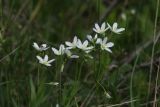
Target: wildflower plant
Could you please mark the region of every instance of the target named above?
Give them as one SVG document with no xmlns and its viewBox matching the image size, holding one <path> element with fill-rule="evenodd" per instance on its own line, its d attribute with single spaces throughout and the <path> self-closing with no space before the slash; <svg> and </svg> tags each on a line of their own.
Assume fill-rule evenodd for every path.
<svg viewBox="0 0 160 107">
<path fill-rule="evenodd" d="M 112 49 L 114 45 L 114 43 L 109 41 L 108 36 L 110 36 L 105 33 L 109 31 L 110 31 L 114 33 L 115 34 L 122 34 L 120 33 L 126 29 L 124 28 L 118 28 L 118 25 L 115 21 L 112 26 L 107 23 L 107 25 L 104 21 L 101 25 L 96 23 L 93 29 L 94 33 L 95 32 L 94 36 L 91 35 L 87 35 L 86 39 L 84 41 L 78 38 L 78 36 L 74 36 L 73 40 L 70 42 L 71 41 L 66 41 L 65 43 L 60 45 L 59 48 L 51 47 L 52 52 L 53 56 L 56 56 L 53 58 L 49 58 L 48 55 L 45 55 L 44 58 L 38 55 L 36 56 L 40 64 L 42 64 L 45 66 L 52 66 L 54 62 L 58 62 L 60 59 L 60 66 L 57 68 L 59 72 L 59 77 L 56 79 L 60 81 L 58 82 L 56 82 L 57 84 L 55 85 L 59 86 L 59 98 L 57 102 L 58 105 L 56 106 L 64 106 L 61 101 L 62 99 L 62 86 L 63 84 L 61 80 L 61 73 L 63 73 L 64 68 L 67 61 L 71 59 L 80 59 L 85 60 L 81 62 L 80 67 L 77 67 L 81 70 L 77 70 L 78 72 L 78 79 L 77 79 L 78 81 L 81 74 L 81 71 L 84 61 L 87 61 L 87 58 L 89 58 L 93 61 L 95 65 L 93 66 L 95 67 L 94 72 L 94 76 L 96 83 L 97 86 L 101 87 L 104 91 L 105 95 L 109 97 L 106 98 L 111 98 L 111 97 L 101 83 L 100 83 L 103 77 L 104 73 L 105 70 L 102 70 L 101 60 L 102 58 L 102 54 L 106 54 L 106 53 L 110 54 L 112 53 Z M 33 46 L 36 50 L 42 52 L 42 51 L 46 51 L 50 48 L 45 44 L 43 44 L 39 46 L 34 41 Z M 55 82 L 49 82 L 51 83 L 55 83 Z"/>
</svg>

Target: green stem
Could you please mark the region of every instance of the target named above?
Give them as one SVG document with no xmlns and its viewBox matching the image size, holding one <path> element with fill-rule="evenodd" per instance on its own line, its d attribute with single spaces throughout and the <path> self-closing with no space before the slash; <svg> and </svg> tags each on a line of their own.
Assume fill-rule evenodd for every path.
<svg viewBox="0 0 160 107">
<path fill-rule="evenodd" d="M 139 55 L 137 55 L 134 65 L 132 70 L 130 84 L 130 97 L 131 101 L 134 101 L 133 100 L 133 78 L 136 66 L 136 65 L 138 61 Z M 134 107 L 134 103 L 132 102 L 131 105 L 131 107 Z"/>
<path fill-rule="evenodd" d="M 37 79 L 37 83 L 39 87 L 40 76 L 39 65 L 38 66 L 38 70 Z"/>
<path fill-rule="evenodd" d="M 62 63 L 60 67 L 59 78 L 59 103 L 61 107 L 62 105 L 62 77 L 61 72 L 62 74 L 64 67 L 64 63 L 66 62 L 63 62 L 63 56 L 61 56 L 60 59 L 60 63 Z"/>
<path fill-rule="evenodd" d="M 80 66 L 77 77 L 77 82 L 80 78 L 82 69 L 84 62 L 83 60 L 82 63 L 81 62 Z"/>
<path fill-rule="evenodd" d="M 99 81 L 99 77 L 101 73 L 101 50 L 99 50 L 99 59 L 98 72 L 97 77 L 97 81 Z"/>
</svg>

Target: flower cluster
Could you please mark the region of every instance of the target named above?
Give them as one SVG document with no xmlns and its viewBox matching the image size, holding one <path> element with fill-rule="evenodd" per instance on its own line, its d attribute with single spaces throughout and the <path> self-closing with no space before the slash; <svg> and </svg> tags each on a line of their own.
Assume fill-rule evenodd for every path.
<svg viewBox="0 0 160 107">
<path fill-rule="evenodd" d="M 94 32 L 96 33 L 94 37 L 91 35 L 87 35 L 87 39 L 84 41 L 80 40 L 77 36 L 74 37 L 72 42 L 68 41 L 65 42 L 65 44 L 61 44 L 59 47 L 59 49 L 52 47 L 51 49 L 53 52 L 55 56 L 64 56 L 68 58 L 78 58 L 81 56 L 77 54 L 79 53 L 77 52 L 83 52 L 84 54 L 88 54 L 92 51 L 98 49 L 95 47 L 97 46 L 100 48 L 97 48 L 103 50 L 101 51 L 106 51 L 110 53 L 112 53 L 111 47 L 115 46 L 113 42 L 108 42 L 108 39 L 106 35 L 105 37 L 105 32 L 109 30 L 114 33 L 118 34 L 122 34 L 120 33 L 126 29 L 124 28 L 118 28 L 118 24 L 116 23 L 114 23 L 111 27 L 111 25 L 107 23 L 107 26 L 105 22 L 101 24 L 101 26 L 96 23 L 94 28 L 93 29 Z M 51 63 L 56 60 L 54 59 L 48 60 L 48 55 L 45 55 L 43 59 L 41 56 L 37 56 L 37 60 L 38 59 L 40 64 L 42 64 L 46 66 L 51 66 Z M 36 43 L 34 41 L 33 46 L 37 51 L 43 52 L 41 51 L 45 51 L 50 48 L 45 44 L 40 45 L 40 46 Z"/>
</svg>

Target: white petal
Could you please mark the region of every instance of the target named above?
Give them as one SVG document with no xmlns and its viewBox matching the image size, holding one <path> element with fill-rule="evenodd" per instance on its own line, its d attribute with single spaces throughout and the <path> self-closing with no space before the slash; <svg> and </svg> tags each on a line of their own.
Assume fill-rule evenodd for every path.
<svg viewBox="0 0 160 107">
<path fill-rule="evenodd" d="M 96 44 L 101 44 L 102 43 L 102 39 L 100 38 L 98 38 L 96 42 Z"/>
<path fill-rule="evenodd" d="M 93 27 L 93 31 L 96 31 L 94 32 L 100 33 L 94 28 Z"/>
<path fill-rule="evenodd" d="M 65 48 L 63 44 L 61 44 L 59 50 L 60 54 L 63 55 L 65 51 Z"/>
<path fill-rule="evenodd" d="M 40 49 L 37 43 L 34 42 L 33 45 L 34 48 L 39 51 Z"/>
<path fill-rule="evenodd" d="M 118 33 L 119 33 L 125 30 L 125 28 L 120 28 L 116 30 L 117 32 Z"/>
<path fill-rule="evenodd" d="M 117 28 L 118 24 L 115 22 L 113 25 L 113 30 L 115 31 Z"/>
<path fill-rule="evenodd" d="M 48 55 L 45 55 L 44 60 L 46 63 L 48 60 Z"/>
<path fill-rule="evenodd" d="M 53 85 L 57 85 L 56 86 L 60 84 L 57 82 L 53 82 Z"/>
<path fill-rule="evenodd" d="M 83 44 L 83 46 L 87 46 L 88 45 L 88 41 L 86 39 Z"/>
<path fill-rule="evenodd" d="M 63 44 L 61 44 L 59 50 L 64 50 L 65 48 Z"/>
<path fill-rule="evenodd" d="M 39 62 L 43 62 L 43 60 L 40 56 L 36 56 L 39 61 Z"/>
<path fill-rule="evenodd" d="M 101 26 L 101 30 L 104 30 L 106 25 L 105 26 L 105 22 L 103 22 L 103 24 Z"/>
<path fill-rule="evenodd" d="M 87 35 L 88 40 L 91 41 L 92 41 L 92 36 L 91 35 Z"/>
<path fill-rule="evenodd" d="M 70 47 L 72 47 L 74 45 L 70 42 L 65 42 L 66 45 Z"/>
<path fill-rule="evenodd" d="M 41 50 L 45 50 L 44 51 L 48 49 L 49 47 L 44 48 L 46 47 L 41 47 Z"/>
<path fill-rule="evenodd" d="M 45 44 L 40 45 L 44 48 L 46 48 L 48 46 Z"/>
<path fill-rule="evenodd" d="M 57 49 L 53 48 L 52 47 L 52 51 L 53 51 L 55 55 L 60 55 L 60 53 Z"/>
<path fill-rule="evenodd" d="M 91 50 L 86 50 L 85 53 L 87 53 L 91 52 Z"/>
<path fill-rule="evenodd" d="M 106 47 L 113 47 L 114 45 L 114 43 L 110 42 L 106 44 Z"/>
<path fill-rule="evenodd" d="M 51 63 L 56 60 L 54 59 L 50 60 L 49 59 L 48 63 Z"/>
<path fill-rule="evenodd" d="M 89 46 L 91 47 L 87 47 L 86 50 L 90 50 L 94 48 L 93 46 Z"/>
<path fill-rule="evenodd" d="M 112 53 L 111 49 L 107 48 L 105 48 L 105 50 L 111 53 Z"/>
<path fill-rule="evenodd" d="M 70 50 L 66 49 L 65 53 L 66 53 L 69 58 L 72 54 Z"/>
<path fill-rule="evenodd" d="M 97 30 L 100 30 L 100 28 L 98 24 L 96 22 L 95 27 Z"/>
<path fill-rule="evenodd" d="M 46 63 L 43 65 L 50 66 L 52 65 L 48 63 Z"/>
<path fill-rule="evenodd" d="M 44 83 L 48 85 L 53 85 L 58 86 L 60 84 L 57 82 L 51 82 L 47 83 Z"/>
<path fill-rule="evenodd" d="M 79 56 L 77 55 L 71 55 L 71 58 L 79 58 Z"/>
<path fill-rule="evenodd" d="M 66 47 L 66 49 L 69 49 L 67 50 L 74 48 L 72 47 Z"/>
<path fill-rule="evenodd" d="M 103 44 L 106 44 L 107 40 L 107 37 L 105 37 L 103 41 Z"/>
<path fill-rule="evenodd" d="M 96 34 L 94 38 L 95 39 L 97 39 L 98 35 Z"/>
<path fill-rule="evenodd" d="M 59 107 L 59 104 L 56 104 L 56 107 Z"/>
<path fill-rule="evenodd" d="M 77 46 L 77 47 L 81 47 L 82 45 L 82 43 L 80 39 L 78 39 Z"/>
<path fill-rule="evenodd" d="M 77 40 L 77 36 L 75 36 L 73 40 L 73 43 L 76 44 L 78 39 Z"/>
</svg>

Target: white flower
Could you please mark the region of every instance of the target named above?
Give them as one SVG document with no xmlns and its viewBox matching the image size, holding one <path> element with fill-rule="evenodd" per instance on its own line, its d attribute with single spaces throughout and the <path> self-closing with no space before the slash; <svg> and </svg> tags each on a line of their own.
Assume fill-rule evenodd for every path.
<svg viewBox="0 0 160 107">
<path fill-rule="evenodd" d="M 109 98 L 113 98 L 109 95 L 110 94 L 105 91 L 104 93 L 107 99 L 108 98 L 111 99 Z"/>
<path fill-rule="evenodd" d="M 38 51 L 44 51 L 48 49 L 49 47 L 48 48 L 46 44 L 44 44 L 40 45 L 42 46 L 38 46 L 38 44 L 34 42 L 32 46 Z"/>
<path fill-rule="evenodd" d="M 64 43 L 68 46 L 67 49 L 72 49 L 77 47 L 77 43 L 78 41 L 77 36 L 75 36 L 72 43 L 67 41 Z"/>
<path fill-rule="evenodd" d="M 79 56 L 75 55 L 73 55 L 69 49 L 65 48 L 66 47 L 62 44 L 61 43 L 59 50 L 58 50 L 54 48 L 52 48 L 52 52 L 53 51 L 55 55 L 62 55 L 66 54 L 68 56 L 66 57 L 73 58 L 79 58 Z"/>
<path fill-rule="evenodd" d="M 49 60 L 48 59 L 48 55 L 45 55 L 44 60 L 42 57 L 38 56 L 36 56 L 39 61 L 39 63 L 40 63 L 47 66 L 51 66 L 50 62 L 51 64 L 54 60 L 55 62 L 55 59 Z"/>
<path fill-rule="evenodd" d="M 96 41 L 97 37 L 97 33 L 94 38 L 90 35 L 87 35 L 87 37 L 90 42 L 92 42 Z"/>
<path fill-rule="evenodd" d="M 133 16 L 136 12 L 136 10 L 135 9 L 131 9 L 131 14 L 133 14 Z"/>
<path fill-rule="evenodd" d="M 59 104 L 56 104 L 56 107 L 60 107 Z"/>
<path fill-rule="evenodd" d="M 115 22 L 112 27 L 107 23 L 111 31 L 117 34 L 121 34 L 119 33 L 125 30 L 125 28 L 117 28 L 118 26 L 119 25 Z"/>
<path fill-rule="evenodd" d="M 125 21 L 126 21 L 127 17 L 125 13 L 121 13 L 121 18 Z"/>
<path fill-rule="evenodd" d="M 60 84 L 57 82 L 48 82 L 50 83 L 46 83 L 44 84 L 51 85 L 58 86 Z"/>
<path fill-rule="evenodd" d="M 59 48 L 59 50 L 57 50 L 57 49 L 52 47 L 52 51 L 53 51 L 55 55 L 64 55 L 65 54 L 65 50 L 66 50 L 63 44 L 61 44 Z"/>
<path fill-rule="evenodd" d="M 101 34 L 106 33 L 104 32 L 110 28 L 107 27 L 106 29 L 106 24 L 105 23 L 106 22 L 102 23 L 101 28 L 96 22 L 95 27 L 94 29 L 93 27 L 93 31 L 95 31 L 97 33 Z"/>
<path fill-rule="evenodd" d="M 65 54 L 66 52 L 67 57 L 72 58 L 79 58 L 79 56 L 77 55 L 73 55 L 71 51 L 67 49 L 66 48 Z"/>
<path fill-rule="evenodd" d="M 100 44 L 101 45 L 101 49 L 104 50 L 108 51 L 108 52 L 112 53 L 112 52 L 110 48 L 111 47 L 115 46 L 114 45 L 114 43 L 110 42 L 107 43 L 107 38 L 106 36 L 103 40 L 100 38 L 97 39 L 96 44 Z"/>
<path fill-rule="evenodd" d="M 93 46 L 86 47 L 88 46 L 88 41 L 86 39 L 82 44 L 81 40 L 78 39 L 77 46 L 78 48 L 86 52 L 87 53 L 89 53 L 93 48 Z"/>
</svg>

